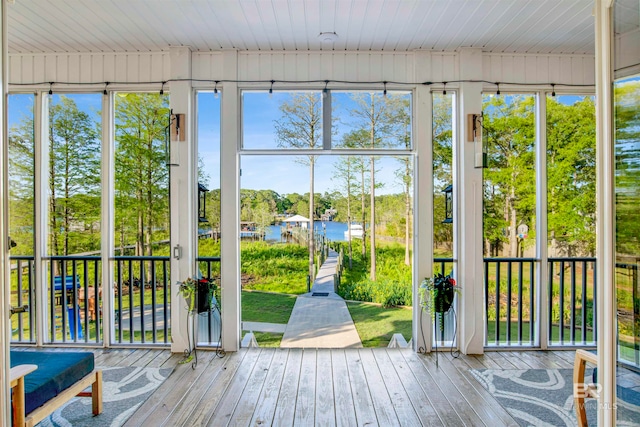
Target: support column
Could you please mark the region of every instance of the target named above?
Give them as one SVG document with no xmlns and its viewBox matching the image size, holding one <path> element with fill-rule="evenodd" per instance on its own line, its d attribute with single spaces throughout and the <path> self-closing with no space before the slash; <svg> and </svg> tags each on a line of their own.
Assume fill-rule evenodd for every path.
<svg viewBox="0 0 640 427">
<path fill-rule="evenodd" d="M 536 257 L 538 261 L 536 268 L 536 305 L 537 309 L 536 326 L 539 334 L 537 342 L 543 350 L 547 350 L 549 339 L 549 314 L 548 305 L 549 301 L 548 264 L 548 227 L 547 214 L 548 210 L 547 197 L 547 168 L 546 107 L 546 93 L 538 92 L 536 98 L 536 136 L 537 140 L 536 149 L 536 187 L 537 191 L 536 216 Z"/>
<path fill-rule="evenodd" d="M 114 163 L 115 155 L 114 128 L 114 112 L 112 95 L 103 95 L 102 104 L 102 147 L 101 174 L 102 192 L 101 209 L 102 213 L 101 226 L 101 256 L 102 262 L 101 281 L 102 297 L 103 347 L 109 347 L 115 330 L 114 319 L 112 308 L 114 304 L 114 277 L 111 259 L 115 255 L 114 224 L 115 213 L 113 200 L 115 199 Z"/>
<path fill-rule="evenodd" d="M 413 329 L 412 334 L 414 346 L 414 350 L 424 349 L 425 353 L 431 351 L 432 335 L 433 328 L 430 314 L 423 311 L 420 305 L 419 287 L 423 278 L 432 277 L 433 267 L 433 161 L 432 136 L 432 96 L 429 87 L 420 86 L 415 89 L 415 106 L 414 113 L 415 133 L 415 141 L 417 154 L 415 166 L 414 207 L 414 233 L 413 237 L 414 245 L 413 274 Z"/>
<path fill-rule="evenodd" d="M 170 82 L 170 106 L 174 114 L 184 114 L 184 120 L 180 120 L 179 126 L 184 129 L 185 141 L 170 141 L 171 165 L 170 176 L 171 248 L 171 352 L 180 353 L 189 347 L 187 328 L 187 309 L 183 298 L 179 295 L 177 282 L 194 276 L 196 269 L 197 191 L 197 166 L 195 150 L 193 102 L 191 81 Z M 191 51 L 189 47 L 172 47 L 170 51 L 171 79 L 191 79 Z"/>
<path fill-rule="evenodd" d="M 0 425 L 11 425 L 10 414 L 11 413 L 9 379 L 10 364 L 9 357 L 11 330 L 10 326 L 11 322 L 8 311 L 10 299 L 10 272 L 8 256 L 8 180 L 8 152 L 6 99 L 7 91 L 7 77 L 8 71 L 7 62 L 7 37 L 6 2 L 0 2 L 0 43 L 1 47 L 0 58 L 0 86 L 2 90 L 2 102 L 0 102 L 0 123 L 2 130 L 0 137 L 0 235 L 0 269 L 2 286 L 0 288 Z"/>
<path fill-rule="evenodd" d="M 238 351 L 241 337 L 240 322 L 241 311 L 240 306 L 240 280 L 239 195 L 240 178 L 238 148 L 240 144 L 240 110 L 238 84 L 233 82 L 224 82 L 222 90 L 221 113 L 221 144 L 220 148 L 221 198 L 221 247 L 221 286 L 222 320 L 222 339 L 224 351 Z M 237 51 L 225 51 L 223 55 L 224 79 L 237 80 Z"/>
<path fill-rule="evenodd" d="M 598 409 L 598 426 L 616 426 L 616 371 L 617 317 L 615 291 L 615 209 L 614 156 L 612 95 L 612 45 L 613 41 L 612 14 L 612 0 L 596 0 L 594 9 L 595 13 L 596 71 L 596 150 L 597 156 L 596 173 L 597 223 L 596 227 L 597 285 L 597 331 L 598 381 L 602 387 Z"/>
<path fill-rule="evenodd" d="M 474 142 L 467 142 L 468 114 L 480 115 L 482 111 L 482 83 L 463 82 L 460 87 L 456 121 L 454 125 L 454 154 L 454 207 L 454 256 L 457 260 L 455 277 L 462 289 L 458 311 L 459 349 L 465 354 L 482 354 L 484 350 L 485 319 L 484 309 L 483 256 L 483 195 L 482 168 L 474 168 L 475 160 Z M 462 48 L 460 54 L 460 79 L 482 80 L 482 50 L 474 48 Z"/>
</svg>

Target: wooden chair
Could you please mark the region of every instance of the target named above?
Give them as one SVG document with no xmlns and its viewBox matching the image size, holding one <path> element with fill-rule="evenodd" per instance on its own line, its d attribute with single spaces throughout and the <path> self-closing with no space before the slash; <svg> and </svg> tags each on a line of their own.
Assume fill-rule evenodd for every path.
<svg viewBox="0 0 640 427">
<path fill-rule="evenodd" d="M 577 349 L 575 354 L 573 374 L 574 394 L 574 406 L 579 427 L 587 427 L 588 425 L 585 408 L 585 397 L 592 398 L 597 398 L 598 394 L 597 389 L 595 384 L 585 382 L 585 376 L 586 364 L 589 363 L 594 364 L 597 368 L 597 358 L 596 354 L 581 349 Z"/>
</svg>

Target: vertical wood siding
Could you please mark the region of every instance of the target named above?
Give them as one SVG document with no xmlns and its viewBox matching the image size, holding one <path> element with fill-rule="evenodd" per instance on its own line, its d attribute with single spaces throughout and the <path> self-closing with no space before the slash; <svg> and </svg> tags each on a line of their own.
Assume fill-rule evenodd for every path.
<svg viewBox="0 0 640 427">
<path fill-rule="evenodd" d="M 339 80 L 359 82 L 376 81 L 420 82 L 430 81 L 437 82 L 459 80 L 458 54 L 454 52 L 417 51 L 406 53 L 369 52 L 238 52 L 237 57 L 237 77 L 225 71 L 224 56 L 223 52 L 193 52 L 192 57 L 192 74 L 195 79 L 260 81 L 279 80 L 299 81 L 316 80 Z M 66 82 L 79 83 L 102 82 L 114 82 L 141 83 L 168 80 L 170 75 L 169 52 L 151 53 L 67 54 L 22 54 L 9 56 L 9 83 Z M 595 81 L 594 57 L 582 55 L 483 54 L 483 79 L 492 82 L 578 84 L 593 85 Z"/>
<path fill-rule="evenodd" d="M 111 82 L 124 82 L 128 83 L 158 81 L 168 80 L 170 73 L 169 52 L 158 52 L 156 53 L 117 53 L 99 54 L 95 53 L 81 54 L 31 54 L 9 55 L 9 82 L 23 84 L 43 82 L 68 82 L 72 83 Z"/>
</svg>

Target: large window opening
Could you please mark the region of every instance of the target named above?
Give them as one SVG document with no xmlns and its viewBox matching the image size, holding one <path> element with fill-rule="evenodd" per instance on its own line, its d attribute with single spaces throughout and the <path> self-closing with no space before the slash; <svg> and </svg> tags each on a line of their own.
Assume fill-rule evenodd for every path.
<svg viewBox="0 0 640 427">
<path fill-rule="evenodd" d="M 201 91 L 196 93 L 197 120 L 196 135 L 198 147 L 198 253 L 198 273 L 202 278 L 215 281 L 218 286 L 213 295 L 207 310 L 199 310 L 197 321 L 197 346 L 218 346 L 221 340 L 221 318 L 220 277 L 221 255 L 220 248 L 221 242 L 220 211 L 221 207 L 220 200 L 220 92 Z"/>
<path fill-rule="evenodd" d="M 115 180 L 114 222 L 115 248 L 114 276 L 115 280 L 115 328 L 114 341 L 121 343 L 170 342 L 169 331 L 170 278 L 169 263 L 170 257 L 169 176 L 168 153 L 170 117 L 168 94 L 119 92 L 114 95 L 115 123 Z"/>
<path fill-rule="evenodd" d="M 30 307 L 29 311 L 15 314 L 11 318 L 11 340 L 17 342 L 35 342 L 35 312 L 34 308 L 35 294 L 33 282 L 35 223 L 34 213 L 35 197 L 35 182 L 34 105 L 35 96 L 31 94 L 9 94 L 8 99 L 8 116 L 9 190 L 9 233 L 12 243 L 10 262 L 10 304 L 14 307 Z"/>
<path fill-rule="evenodd" d="M 387 345 L 394 333 L 402 333 L 408 341 L 411 337 L 411 310 L 392 306 L 411 306 L 412 282 L 411 271 L 412 255 L 413 157 L 404 153 L 411 151 L 411 98 L 407 92 L 329 92 L 325 97 L 321 91 L 269 93 L 265 92 L 243 92 L 243 147 L 248 150 L 241 156 L 241 229 L 242 309 L 243 333 L 253 331 L 261 345 L 300 347 L 313 345 L 283 334 L 285 326 L 297 322 L 294 306 L 308 296 L 310 307 L 316 307 L 333 298 L 344 304 L 343 299 L 363 302 L 346 304 L 349 321 L 355 324 L 354 335 L 359 344 L 370 346 Z M 326 155 L 321 152 L 326 148 L 345 151 L 344 155 Z M 253 149 L 270 150 L 269 154 L 250 154 Z M 385 154 L 385 150 L 399 151 L 393 155 Z M 270 328 L 259 323 L 277 323 Z M 332 332 L 338 336 L 342 332 L 335 327 Z M 301 151 L 300 155 L 291 154 L 291 149 Z M 332 265 L 330 274 L 325 273 L 327 265 Z"/>
<path fill-rule="evenodd" d="M 487 154 L 487 168 L 483 170 L 484 186 L 484 202 L 483 225 L 485 264 L 486 345 L 523 344 L 532 345 L 536 343 L 534 298 L 535 292 L 535 230 L 536 186 L 531 184 L 536 180 L 535 159 L 535 96 L 526 94 L 507 94 L 499 95 L 489 94 L 483 96 L 482 135 Z"/>
<path fill-rule="evenodd" d="M 595 222 L 595 171 L 596 163 L 595 148 L 595 100 L 593 96 L 558 95 L 546 97 L 547 117 L 547 219 L 548 265 L 550 282 L 548 335 L 550 344 L 590 344 L 595 345 L 595 243 L 596 237 Z"/>
<path fill-rule="evenodd" d="M 101 341 L 101 332 L 99 326 L 100 287 L 101 199 L 101 120 L 102 94 L 51 94 L 48 99 L 48 135 L 46 172 L 42 180 L 47 192 L 48 199 L 46 205 L 47 231 L 46 253 L 47 265 L 48 300 L 50 309 L 50 341 Z M 89 299 L 93 302 L 90 308 Z"/>
</svg>

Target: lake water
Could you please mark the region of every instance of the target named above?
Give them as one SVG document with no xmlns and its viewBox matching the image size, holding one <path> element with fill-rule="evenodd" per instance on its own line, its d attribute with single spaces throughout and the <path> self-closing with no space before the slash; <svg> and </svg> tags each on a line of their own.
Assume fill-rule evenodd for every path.
<svg viewBox="0 0 640 427">
<path fill-rule="evenodd" d="M 315 229 L 318 233 L 324 233 L 323 223 L 326 228 L 326 238 L 332 241 L 345 241 L 344 232 L 347 231 L 347 223 L 341 222 L 328 221 L 326 222 L 316 221 L 314 225 Z M 280 233 L 280 225 L 275 225 L 268 228 L 265 240 L 274 241 L 280 241 L 281 238 Z"/>
</svg>

